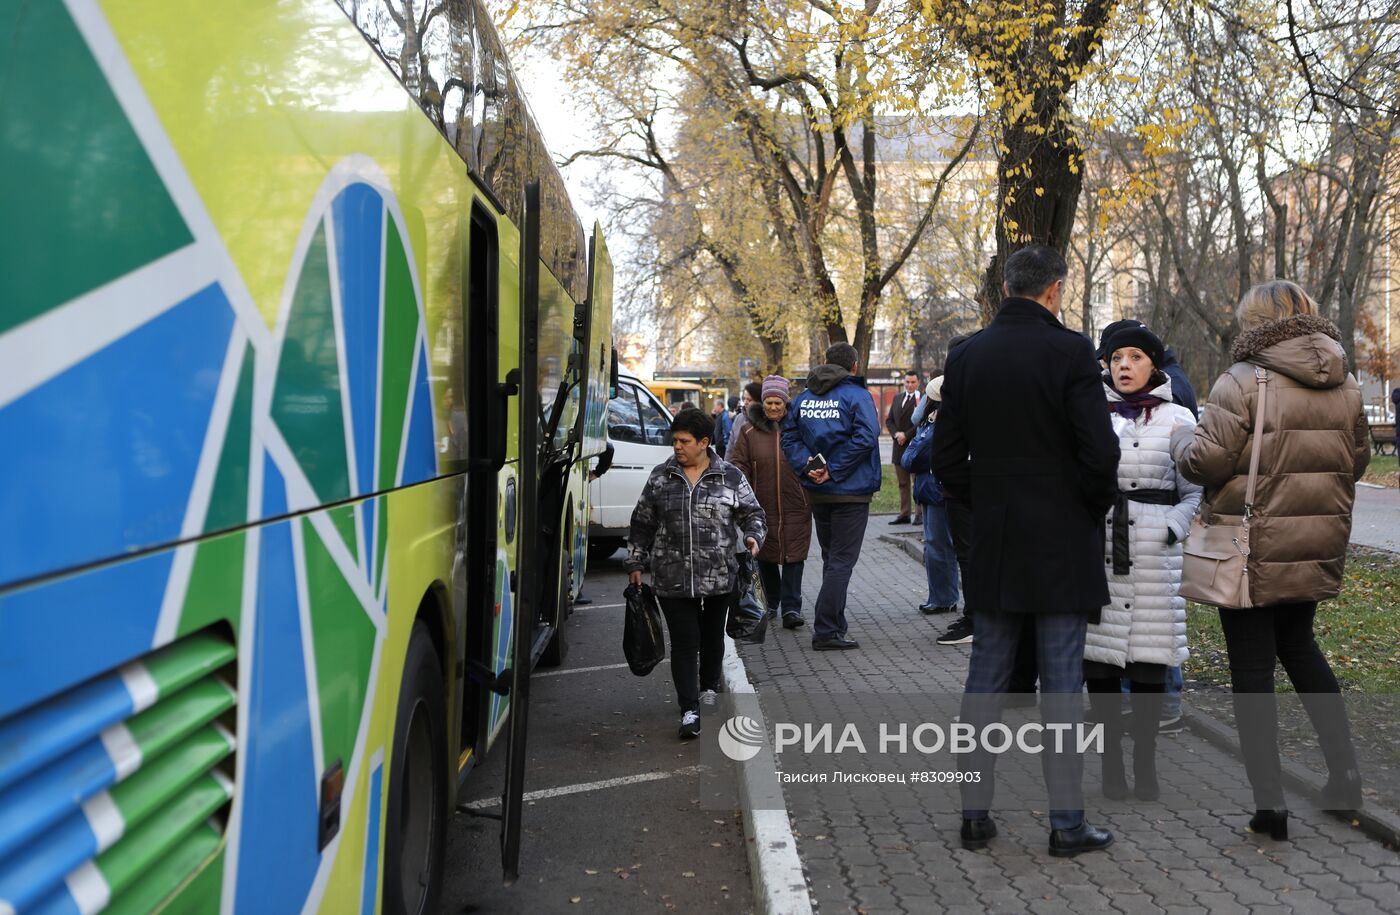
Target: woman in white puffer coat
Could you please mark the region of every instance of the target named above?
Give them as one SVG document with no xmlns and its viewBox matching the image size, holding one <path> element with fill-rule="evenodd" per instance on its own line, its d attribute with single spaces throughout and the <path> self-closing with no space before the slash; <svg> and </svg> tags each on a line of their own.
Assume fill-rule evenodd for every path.
<svg viewBox="0 0 1400 915">
<path fill-rule="evenodd" d="M 1133 699 L 1134 793 L 1139 800 L 1156 800 L 1159 794 L 1155 765 L 1155 748 L 1167 669 L 1179 665 L 1188 657 L 1185 600 L 1179 593 L 1183 563 L 1182 546 L 1200 502 L 1203 489 L 1180 475 L 1168 448 L 1173 425 L 1195 426 L 1192 411 L 1172 402 L 1171 383 L 1158 367 L 1164 362 L 1164 344 L 1144 325 L 1128 325 L 1114 332 L 1103 344 L 1109 359 L 1105 388 L 1113 427 L 1119 438 L 1118 499 L 1104 526 L 1110 603 L 1101 609 L 1100 622 L 1088 626 L 1085 651 L 1085 674 L 1095 719 L 1104 724 L 1103 793 L 1117 800 L 1128 795 L 1121 749 L 1123 725 L 1118 709 L 1121 679 L 1129 678 Z"/>
</svg>

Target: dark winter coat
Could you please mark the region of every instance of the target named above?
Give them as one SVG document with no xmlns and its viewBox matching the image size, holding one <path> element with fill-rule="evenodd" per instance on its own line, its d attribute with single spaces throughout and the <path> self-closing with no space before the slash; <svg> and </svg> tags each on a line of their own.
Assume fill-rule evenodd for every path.
<svg viewBox="0 0 1400 915">
<path fill-rule="evenodd" d="M 1216 381 L 1195 433 L 1180 428 L 1172 437 L 1172 450 L 1182 475 L 1206 487 L 1201 510 L 1208 523 L 1233 523 L 1242 514 L 1254 434 L 1262 429 L 1263 439 L 1250 534 L 1248 569 L 1251 598 L 1256 606 L 1328 599 L 1340 593 L 1356 485 L 1370 459 L 1369 430 L 1357 381 L 1348 371 L 1338 329 L 1330 322 L 1314 315 L 1299 315 L 1265 323 L 1240 335 L 1231 349 L 1235 364 Z M 1256 365 L 1269 371 L 1265 417 L 1259 418 Z"/>
<path fill-rule="evenodd" d="M 1190 410 L 1194 417 L 1199 417 L 1198 402 L 1191 384 L 1172 349 L 1168 347 L 1165 351 L 1164 364 L 1159 367 L 1169 379 L 1171 383 L 1172 402 L 1185 407 Z"/>
<path fill-rule="evenodd" d="M 748 410 L 743 424 L 736 423 L 728 460 L 740 469 L 748 479 L 764 511 L 769 535 L 757 557 L 761 560 L 781 564 L 804 561 L 808 556 L 812 528 L 810 507 L 804 490 L 781 450 L 780 427 L 766 417 L 760 404 L 754 402 Z"/>
<path fill-rule="evenodd" d="M 1098 363 L 1089 340 L 1065 327 L 1038 302 L 1011 297 L 1003 302 L 993 322 L 950 354 L 934 441 L 933 471 L 949 495 L 969 501 L 974 517 L 971 555 L 964 589 L 969 612 L 1079 613 L 1096 622 L 1101 607 L 1108 603 L 1103 521 L 1116 496 L 1119 445 L 1106 410 Z"/>
<path fill-rule="evenodd" d="M 650 567 L 654 592 L 660 597 L 705 597 L 733 592 L 737 567 L 736 554 L 744 549 L 743 538 L 753 537 L 762 547 L 767 531 L 764 512 L 742 472 L 709 449 L 710 464 L 693 488 L 674 456 L 653 469 L 630 519 L 629 556 L 625 564 L 628 573 Z"/>
<path fill-rule="evenodd" d="M 853 375 L 838 366 L 827 364 L 815 368 L 808 377 L 808 388 L 791 401 L 782 432 L 782 448 L 789 462 L 815 501 L 828 497 L 868 497 L 880 489 L 882 477 L 878 444 L 879 424 L 876 409 L 863 377 Z M 826 459 L 830 480 L 820 485 L 813 483 L 804 471 L 808 461 L 819 453 Z"/>
</svg>

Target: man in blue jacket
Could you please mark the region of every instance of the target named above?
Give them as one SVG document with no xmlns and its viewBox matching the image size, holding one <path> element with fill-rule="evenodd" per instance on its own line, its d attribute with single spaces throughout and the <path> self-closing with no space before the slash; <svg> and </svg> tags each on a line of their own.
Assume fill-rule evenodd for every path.
<svg viewBox="0 0 1400 915">
<path fill-rule="evenodd" d="M 872 496 L 881 486 L 881 469 L 878 448 L 879 420 L 864 378 L 858 375 L 857 350 L 848 343 L 836 343 L 825 352 L 826 363 L 810 372 L 806 390 L 793 399 L 781 434 L 782 449 L 807 492 L 823 557 L 822 583 L 814 610 L 813 648 L 817 650 L 857 649 L 859 643 L 849 638 L 845 610 L 849 580 L 860 553 Z"/>
</svg>

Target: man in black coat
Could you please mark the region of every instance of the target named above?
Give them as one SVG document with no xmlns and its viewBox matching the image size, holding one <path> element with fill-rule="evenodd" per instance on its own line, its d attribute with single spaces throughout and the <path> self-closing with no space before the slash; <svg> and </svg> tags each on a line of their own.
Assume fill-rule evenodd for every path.
<svg viewBox="0 0 1400 915">
<path fill-rule="evenodd" d="M 1059 752 L 1051 729 L 1043 732 L 1041 762 L 1050 797 L 1050 854 L 1064 857 L 1109 846 L 1112 834 L 1087 824 L 1083 816 L 1082 761 L 1075 739 L 1082 721 L 1082 665 L 1086 625 L 1108 601 L 1102 524 L 1116 494 L 1119 445 L 1110 423 L 1098 365 L 1091 342 L 1058 322 L 1068 265 L 1056 250 L 1038 245 L 1017 250 L 1004 264 L 1005 298 L 994 321 L 948 357 L 943 406 L 933 444 L 933 471 L 948 492 L 968 502 L 973 514 L 973 539 L 964 595 L 977 623 L 959 721 L 971 724 L 977 734 L 999 718 L 1022 630 L 1035 627 L 1043 722 L 1070 726 Z M 997 831 L 990 815 L 995 757 L 980 740 L 974 753 L 959 755 L 960 769 L 971 777 L 962 782 L 964 848 L 984 848 Z"/>
</svg>

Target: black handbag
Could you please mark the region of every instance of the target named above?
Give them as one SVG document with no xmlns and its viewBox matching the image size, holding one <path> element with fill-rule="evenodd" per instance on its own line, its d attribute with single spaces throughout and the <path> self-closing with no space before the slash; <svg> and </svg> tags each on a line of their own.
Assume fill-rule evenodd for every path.
<svg viewBox="0 0 1400 915">
<path fill-rule="evenodd" d="M 756 562 L 748 555 L 742 553 L 739 557 L 739 565 L 735 591 L 730 607 L 726 628 L 727 634 L 737 642 L 760 644 L 765 641 L 768 624 L 771 618 L 767 608 L 766 596 Z"/>
<path fill-rule="evenodd" d="M 629 585 L 624 591 L 625 611 L 623 641 L 623 650 L 629 667 L 636 676 L 647 676 L 665 657 L 665 639 L 660 610 L 656 596 L 649 585 Z"/>
</svg>

